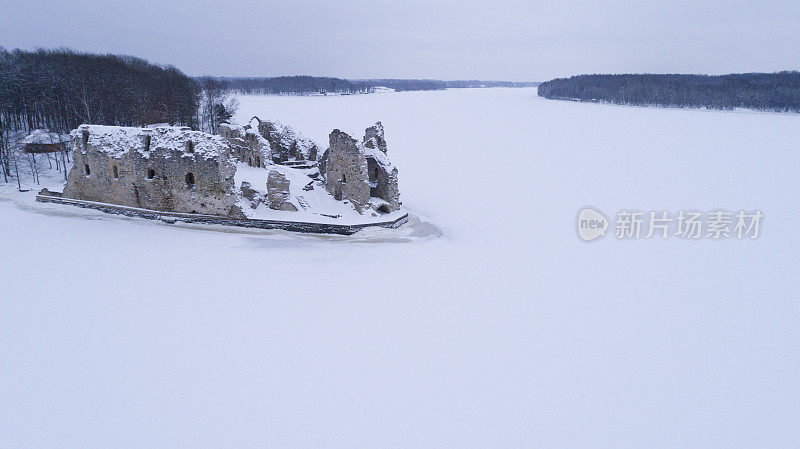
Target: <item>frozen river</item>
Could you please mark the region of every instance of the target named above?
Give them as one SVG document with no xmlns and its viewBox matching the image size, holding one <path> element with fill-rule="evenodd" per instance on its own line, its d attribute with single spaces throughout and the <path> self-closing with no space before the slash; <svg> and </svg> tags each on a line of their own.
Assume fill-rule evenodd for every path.
<svg viewBox="0 0 800 449">
<path fill-rule="evenodd" d="M 0 193 L 0 447 L 274 447 L 279 448 L 796 447 L 800 442 L 800 286 L 798 275 L 800 130 L 799 115 L 628 107 L 544 100 L 532 89 L 478 89 L 323 97 L 240 97 L 239 121 L 258 115 L 292 125 L 325 147 L 332 128 L 361 132 L 378 119 L 384 123 L 390 156 L 398 169 L 403 206 L 433 225 L 415 231 L 346 237 L 319 237 L 278 232 L 226 232 L 122 218 L 65 206 L 34 204 L 30 195 Z M 592 207 L 613 221 L 618 211 L 761 211 L 763 215 L 758 239 L 646 239 L 616 239 L 612 223 L 607 236 L 586 244 L 577 237 L 576 216 L 582 207 Z"/>
</svg>

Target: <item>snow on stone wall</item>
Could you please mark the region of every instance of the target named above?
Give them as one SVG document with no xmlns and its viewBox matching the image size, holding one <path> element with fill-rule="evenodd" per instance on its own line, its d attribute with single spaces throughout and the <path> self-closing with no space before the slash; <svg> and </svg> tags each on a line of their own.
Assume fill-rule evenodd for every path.
<svg viewBox="0 0 800 449">
<path fill-rule="evenodd" d="M 227 142 L 221 137 L 175 127 L 167 127 L 152 129 L 90 125 L 83 125 L 71 133 L 74 162 L 64 193 L 66 197 L 156 210 L 237 216 L 236 199 L 232 193 L 235 167 Z"/>
</svg>

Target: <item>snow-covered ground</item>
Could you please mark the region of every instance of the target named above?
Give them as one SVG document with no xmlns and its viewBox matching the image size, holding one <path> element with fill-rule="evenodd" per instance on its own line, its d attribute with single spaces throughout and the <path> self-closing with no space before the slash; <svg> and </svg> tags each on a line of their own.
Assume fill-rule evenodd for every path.
<svg viewBox="0 0 800 449">
<path fill-rule="evenodd" d="M 627 107 L 543 100 L 531 89 L 479 89 L 315 97 L 240 97 L 239 119 L 276 118 L 324 144 L 332 128 L 360 130 L 380 119 L 385 126 L 390 156 L 398 169 L 403 206 L 434 224 L 407 231 L 336 237 L 170 225 L 31 201 L 31 194 L 0 193 L 0 447 L 274 447 L 278 448 L 797 447 L 800 443 L 800 282 L 798 275 L 799 217 L 800 115 Z M 612 235 L 587 244 L 577 238 L 575 218 L 584 205 L 613 215 L 617 210 L 760 209 L 765 217 L 757 240 L 616 240 Z"/>
<path fill-rule="evenodd" d="M 239 197 L 238 204 L 249 219 L 279 220 L 311 223 L 356 224 L 390 222 L 408 214 L 403 209 L 384 214 L 379 213 L 369 208 L 360 215 L 350 202 L 338 201 L 326 191 L 321 179 L 313 181 L 308 174 L 319 173 L 317 168 L 308 169 L 292 168 L 280 165 L 272 165 L 268 171 L 260 167 L 251 167 L 239 161 L 236 168 L 234 185 L 239 186 L 246 182 L 261 195 L 267 196 L 266 188 L 270 170 L 278 170 L 290 183 L 290 200 L 296 207 L 297 211 L 284 211 L 271 209 L 261 201 L 256 208 L 251 208 L 251 202 L 243 196 Z M 382 234 L 400 235 L 404 231 L 386 230 Z M 304 186 L 313 183 L 317 188 L 305 191 Z M 374 198 L 371 201 L 380 201 L 375 208 L 385 203 L 382 199 Z M 412 228 L 423 221 L 415 217 Z M 428 227 L 436 228 L 433 224 L 426 223 Z"/>
</svg>

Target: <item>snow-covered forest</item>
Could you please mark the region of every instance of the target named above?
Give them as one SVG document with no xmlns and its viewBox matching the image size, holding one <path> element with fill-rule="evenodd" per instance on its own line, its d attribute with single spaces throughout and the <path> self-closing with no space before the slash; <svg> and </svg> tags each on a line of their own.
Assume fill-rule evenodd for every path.
<svg viewBox="0 0 800 449">
<path fill-rule="evenodd" d="M 227 87 L 212 79 L 194 80 L 174 67 L 154 65 L 136 57 L 82 53 L 69 50 L 6 51 L 0 48 L 0 173 L 0 181 L 20 184 L 19 176 L 29 176 L 36 181 L 41 167 L 63 169 L 64 162 L 69 163 L 69 155 L 65 153 L 32 154 L 23 152 L 24 140 L 31 131 L 45 128 L 55 135 L 65 135 L 82 123 L 127 126 L 142 126 L 155 123 L 183 125 L 213 133 L 222 121 L 229 120 L 236 108 L 236 103 Z"/>
<path fill-rule="evenodd" d="M 800 112 L 800 71 L 784 71 L 775 73 L 748 73 L 711 76 L 707 75 L 659 74 L 582 75 L 548 81 L 538 86 L 538 93 L 545 98 L 589 101 L 631 105 L 723 109 L 745 108 L 759 110 L 783 112 Z"/>
</svg>

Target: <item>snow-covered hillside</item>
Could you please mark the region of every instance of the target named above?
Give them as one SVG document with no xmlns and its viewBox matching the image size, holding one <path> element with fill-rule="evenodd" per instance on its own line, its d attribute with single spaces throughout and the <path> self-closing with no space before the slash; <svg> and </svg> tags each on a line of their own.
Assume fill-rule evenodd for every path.
<svg viewBox="0 0 800 449">
<path fill-rule="evenodd" d="M 405 208 L 427 220 L 396 234 L 384 230 L 344 237 L 170 225 L 63 206 L 32 203 L 31 194 L 0 193 L 0 447 L 274 447 L 278 448 L 795 447 L 800 443 L 800 280 L 797 275 L 800 211 L 797 183 L 800 164 L 800 115 L 644 108 L 544 100 L 532 89 L 470 89 L 347 96 L 293 97 L 240 97 L 239 121 L 258 115 L 288 123 L 325 147 L 331 129 L 362 130 L 379 119 L 384 125 Z M 761 210 L 765 217 L 757 240 L 602 239 L 586 244 L 576 236 L 577 211 L 587 205 L 612 215 L 619 210 Z"/>
</svg>

